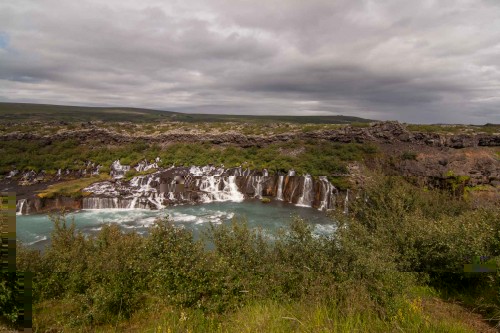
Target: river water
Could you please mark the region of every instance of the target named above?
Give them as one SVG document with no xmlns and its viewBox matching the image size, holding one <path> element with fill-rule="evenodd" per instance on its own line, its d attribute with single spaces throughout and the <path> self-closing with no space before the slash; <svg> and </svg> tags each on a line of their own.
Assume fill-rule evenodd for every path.
<svg viewBox="0 0 500 333">
<path fill-rule="evenodd" d="M 288 226 L 295 215 L 304 219 L 313 226 L 315 234 L 326 234 L 335 231 L 331 220 L 324 213 L 312 208 L 299 207 L 289 203 L 278 201 L 264 204 L 257 200 L 246 200 L 242 202 L 216 202 L 194 205 L 180 205 L 159 210 L 131 209 L 82 210 L 67 215 L 67 221 L 74 221 L 77 229 L 88 235 L 97 233 L 101 229 L 103 224 L 109 223 L 118 224 L 125 232 L 134 230 L 142 234 L 146 233 L 148 227 L 152 225 L 157 218 L 169 216 L 175 225 L 184 227 L 192 231 L 196 239 L 209 227 L 210 223 L 217 224 L 230 224 L 233 218 L 239 221 L 246 220 L 249 227 L 254 228 L 261 227 L 267 233 L 273 235 L 279 228 Z M 35 248 L 43 248 L 50 240 L 50 236 L 53 229 L 53 224 L 47 215 L 18 215 L 16 227 L 18 241 Z"/>
</svg>

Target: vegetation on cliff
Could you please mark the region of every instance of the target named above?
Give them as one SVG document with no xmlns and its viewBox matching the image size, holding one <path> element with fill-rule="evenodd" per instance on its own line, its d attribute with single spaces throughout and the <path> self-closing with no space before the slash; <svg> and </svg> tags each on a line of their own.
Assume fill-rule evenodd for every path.
<svg viewBox="0 0 500 333">
<path fill-rule="evenodd" d="M 308 142 L 298 141 L 286 143 L 275 143 L 262 147 L 253 146 L 245 148 L 234 145 L 216 145 L 208 143 L 176 143 L 164 146 L 139 142 L 110 145 L 103 145 L 98 142 L 88 144 L 80 143 L 75 140 L 68 140 L 59 142 L 42 140 L 28 141 L 13 141 L 0 141 L 0 154 L 5 157 L 0 160 L 0 174 L 4 175 L 13 169 L 24 171 L 34 170 L 36 172 L 43 170 L 49 174 L 55 174 L 58 169 L 79 170 L 85 169 L 89 161 L 103 166 L 103 171 L 108 170 L 114 160 L 118 160 L 125 165 L 133 165 L 142 160 L 152 161 L 157 157 L 161 158 L 160 166 L 182 165 L 189 166 L 194 165 L 223 164 L 227 167 L 236 167 L 241 165 L 245 168 L 256 169 L 266 168 L 270 171 L 286 171 L 293 169 L 300 173 L 309 173 L 313 175 L 328 175 L 346 172 L 346 162 L 360 160 L 377 152 L 376 146 L 369 144 L 343 144 L 331 142 Z"/>
<path fill-rule="evenodd" d="M 366 187 L 357 200 L 350 200 L 348 215 L 339 213 L 331 220 L 336 226 L 336 233 L 316 238 L 305 221 L 296 219 L 271 241 L 262 231 L 249 229 L 243 221 L 235 221 L 232 226 L 213 226 L 206 239 L 213 245 L 207 249 L 203 241 L 194 241 L 189 231 L 175 227 L 167 220 L 161 220 L 144 237 L 134 233 L 122 234 L 116 226 L 105 226 L 96 237 L 86 238 L 57 216 L 51 245 L 42 253 L 18 246 L 18 270 L 34 272 L 34 331 L 65 330 L 88 332 L 126 330 L 160 332 L 230 332 L 351 331 L 468 332 L 474 329 L 460 321 L 464 318 L 441 318 L 432 300 L 439 296 L 447 299 L 458 300 L 496 320 L 500 317 L 499 295 L 500 279 L 498 273 L 464 273 L 464 265 L 479 256 L 500 265 L 500 212 L 498 207 L 473 208 L 466 202 L 437 191 L 424 191 L 398 178 L 378 178 Z"/>
</svg>

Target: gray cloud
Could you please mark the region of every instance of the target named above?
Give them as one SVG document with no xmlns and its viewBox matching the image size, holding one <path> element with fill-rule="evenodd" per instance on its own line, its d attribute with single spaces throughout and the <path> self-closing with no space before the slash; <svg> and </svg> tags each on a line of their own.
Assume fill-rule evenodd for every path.
<svg viewBox="0 0 500 333">
<path fill-rule="evenodd" d="M 190 112 L 217 113 L 318 115 L 339 114 L 414 122 L 432 122 L 473 123 L 500 122 L 500 6 L 494 1 L 453 0 L 409 2 L 393 1 L 324 1 L 274 0 L 258 1 L 194 0 L 178 2 L 121 0 L 64 2 L 52 0 L 19 0 L 0 4 L 0 100 L 62 104 L 131 106 Z"/>
</svg>

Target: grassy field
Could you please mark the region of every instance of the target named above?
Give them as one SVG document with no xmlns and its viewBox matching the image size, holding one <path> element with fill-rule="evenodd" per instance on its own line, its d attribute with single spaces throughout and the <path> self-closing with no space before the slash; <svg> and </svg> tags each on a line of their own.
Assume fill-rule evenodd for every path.
<svg viewBox="0 0 500 333">
<path fill-rule="evenodd" d="M 102 175 L 83 178 L 67 181 L 52 185 L 48 186 L 48 188 L 38 193 L 37 196 L 41 198 L 52 198 L 56 196 L 77 197 L 86 194 L 81 192 L 81 188 L 82 189 L 96 182 L 103 181 L 110 179 L 110 176 L 107 174 L 100 174 Z"/>
<path fill-rule="evenodd" d="M 92 121 L 145 123 L 150 122 L 173 121 L 192 123 L 233 122 L 254 122 L 259 123 L 278 122 L 301 123 L 332 124 L 343 124 L 355 122 L 362 123 L 370 122 L 371 120 L 355 117 L 338 115 L 332 116 L 262 116 L 240 115 L 206 114 L 193 114 L 154 110 L 133 108 L 113 107 L 93 107 L 71 106 L 13 103 L 0 103 L 0 122 L 58 121 L 71 122 L 85 122 Z"/>
</svg>

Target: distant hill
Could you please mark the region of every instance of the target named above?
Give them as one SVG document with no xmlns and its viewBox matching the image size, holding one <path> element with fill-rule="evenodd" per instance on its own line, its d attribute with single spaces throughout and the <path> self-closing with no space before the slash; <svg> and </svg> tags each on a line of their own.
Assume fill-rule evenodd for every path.
<svg viewBox="0 0 500 333">
<path fill-rule="evenodd" d="M 6 103 L 0 102 L 0 122 L 49 121 L 80 122 L 96 121 L 111 122 L 146 122 L 169 121 L 198 122 L 267 122 L 271 121 L 280 122 L 303 123 L 330 124 L 342 124 L 358 122 L 363 123 L 371 122 L 372 120 L 356 117 L 338 115 L 328 116 L 262 116 L 240 115 L 210 114 L 195 114 L 156 110 L 135 108 L 119 107 L 93 107 L 16 103 Z"/>
</svg>

